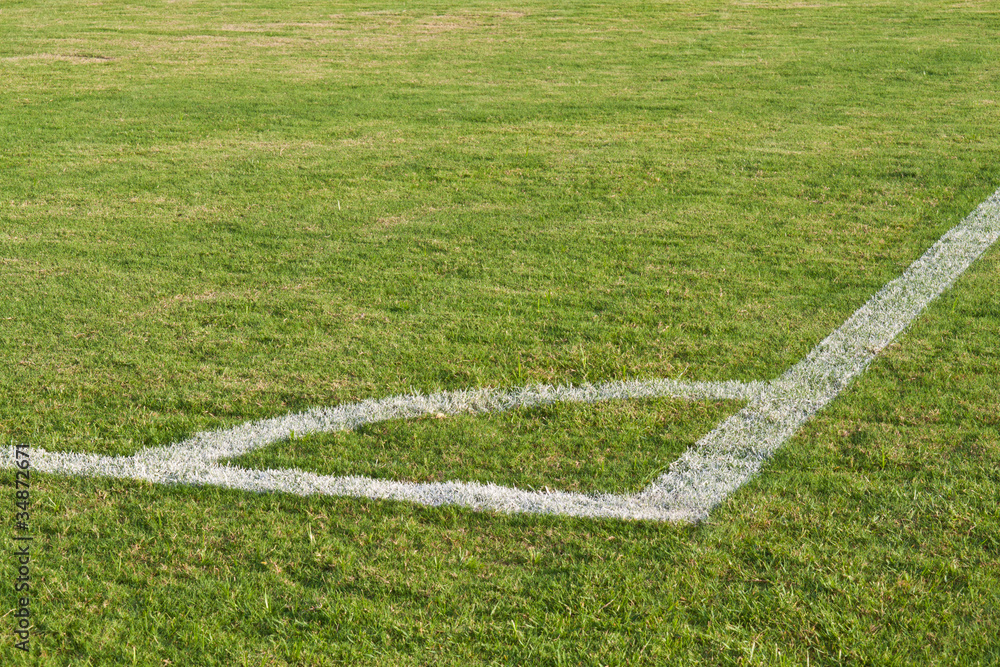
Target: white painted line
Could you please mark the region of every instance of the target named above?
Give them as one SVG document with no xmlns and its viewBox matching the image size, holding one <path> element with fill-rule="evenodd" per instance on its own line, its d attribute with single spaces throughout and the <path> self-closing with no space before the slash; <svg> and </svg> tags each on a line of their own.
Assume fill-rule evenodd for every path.
<svg viewBox="0 0 1000 667">
<path fill-rule="evenodd" d="M 104 476 L 164 483 L 207 484 L 250 491 L 332 495 L 414 502 L 432 506 L 450 504 L 481 510 L 664 521 L 701 521 L 711 509 L 753 476 L 773 453 L 819 410 L 840 393 L 902 331 L 1000 237 L 1000 189 L 919 258 L 899 277 L 886 285 L 802 360 L 775 380 L 764 382 L 683 382 L 667 379 L 615 382 L 574 387 L 539 385 L 508 391 L 487 388 L 370 400 L 249 423 L 231 429 L 199 433 L 172 446 L 144 449 L 132 456 L 111 457 L 32 448 L 32 468 L 43 472 L 73 475 Z M 478 414 L 563 402 L 589 402 L 669 396 L 686 399 L 740 399 L 748 402 L 742 410 L 722 422 L 670 465 L 669 471 L 637 494 L 625 495 L 532 491 L 473 482 L 413 483 L 354 476 L 323 476 L 299 470 L 249 470 L 218 462 L 297 435 L 347 430 L 366 424 L 431 414 Z M 14 466 L 14 446 L 0 460 L 1 467 Z"/>
</svg>

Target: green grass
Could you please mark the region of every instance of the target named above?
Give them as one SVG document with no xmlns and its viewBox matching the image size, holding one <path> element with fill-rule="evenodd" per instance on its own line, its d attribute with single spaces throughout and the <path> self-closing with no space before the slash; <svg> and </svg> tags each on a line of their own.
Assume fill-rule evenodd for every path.
<svg viewBox="0 0 1000 667">
<path fill-rule="evenodd" d="M 999 16 L 991 2 L 791 2 L 456 3 L 154 2 L 81 4 L 39 0 L 0 7 L 0 439 L 53 449 L 118 454 L 289 411 L 409 392 L 645 378 L 768 380 L 792 364 L 1000 185 Z M 50 476 L 34 476 L 33 655 L 26 661 L 5 629 L 0 661 L 45 664 L 309 665 L 330 664 L 992 664 L 1000 660 L 999 376 L 1000 268 L 994 248 L 845 393 L 804 428 L 756 478 L 698 527 L 497 515 L 394 503 L 271 495 Z M 383 424 L 359 433 L 297 439 L 245 457 L 248 464 L 415 479 L 457 478 L 589 490 L 637 489 L 733 406 L 657 401 L 519 411 L 498 416 Z"/>
<path fill-rule="evenodd" d="M 563 404 L 478 416 L 434 417 L 369 424 L 351 432 L 307 435 L 280 442 L 229 461 L 238 466 L 254 469 L 300 468 L 327 475 L 356 475 L 421 482 L 462 480 L 532 489 L 550 488 L 569 491 L 622 493 L 639 491 L 667 469 L 668 464 L 724 418 L 736 411 L 736 402 L 698 402 L 658 399 L 587 404 Z"/>
</svg>

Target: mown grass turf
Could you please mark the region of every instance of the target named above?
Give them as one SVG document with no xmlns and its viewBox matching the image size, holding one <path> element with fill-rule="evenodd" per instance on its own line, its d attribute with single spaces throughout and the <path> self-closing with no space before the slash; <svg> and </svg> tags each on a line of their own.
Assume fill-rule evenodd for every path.
<svg viewBox="0 0 1000 667">
<path fill-rule="evenodd" d="M 422 482 L 464 480 L 530 489 L 553 489 L 581 492 L 635 493 L 667 470 L 668 464 L 739 406 L 736 402 L 691 402 L 665 399 L 584 404 L 562 404 L 476 416 L 447 417 L 443 414 L 414 420 L 394 420 L 367 425 L 354 431 L 302 436 L 274 444 L 228 461 L 250 469 L 297 468 L 328 475 L 355 475 Z"/>
<path fill-rule="evenodd" d="M 0 18 L 0 437 L 52 449 L 124 454 L 214 428 L 310 407 L 416 391 L 639 378 L 769 379 L 792 364 L 998 186 L 998 16 L 989 2 L 795 3 L 464 3 L 345 4 L 261 1 L 248 3 L 5 3 Z M 697 527 L 479 514 L 451 509 L 43 476 L 33 477 L 33 662 L 41 664 L 805 664 L 987 664 L 998 661 L 998 575 L 998 254 L 993 249 L 846 393 L 795 437 L 761 475 Z M 381 476 L 476 478 L 483 470 L 526 485 L 635 489 L 656 469 L 657 457 L 630 447 L 661 423 L 641 404 L 528 411 L 491 419 L 397 425 L 261 453 L 258 463 L 363 471 L 363 448 L 398 452 Z M 584 442 L 606 442 L 626 463 L 604 478 Z M 697 407 L 670 420 L 690 431 L 726 407 Z M 459 438 L 478 446 L 474 454 L 441 444 Z M 505 458 L 513 450 L 532 460 L 520 471 Z M 23 659 L 10 642 L 0 649 L 4 663 Z"/>
</svg>

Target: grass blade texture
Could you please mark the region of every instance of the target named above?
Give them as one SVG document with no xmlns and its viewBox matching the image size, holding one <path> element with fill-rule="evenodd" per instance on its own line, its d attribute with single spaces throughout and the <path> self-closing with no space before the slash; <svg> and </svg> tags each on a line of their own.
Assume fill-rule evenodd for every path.
<svg viewBox="0 0 1000 667">
<path fill-rule="evenodd" d="M 867 2 L 400 2 L 12 1 L 0 11 L 0 438 L 53 451 L 125 456 L 207 431 L 313 408 L 410 393 L 669 378 L 687 381 L 771 381 L 800 359 L 1000 186 L 1000 13 L 992 0 Z M 31 654 L 14 648 L 13 558 L 8 560 L 0 663 L 51 665 L 565 665 L 996 664 L 1000 659 L 1000 382 L 1000 253 L 986 253 L 846 390 L 793 437 L 757 477 L 696 525 L 506 515 L 394 503 L 37 474 L 31 476 Z M 422 481 L 457 479 L 584 492 L 639 490 L 740 402 L 655 399 L 535 408 L 493 415 L 386 422 L 357 432 L 298 438 L 244 456 L 239 465 Z M 13 498 L 13 471 L 5 469 L 4 498 Z"/>
</svg>

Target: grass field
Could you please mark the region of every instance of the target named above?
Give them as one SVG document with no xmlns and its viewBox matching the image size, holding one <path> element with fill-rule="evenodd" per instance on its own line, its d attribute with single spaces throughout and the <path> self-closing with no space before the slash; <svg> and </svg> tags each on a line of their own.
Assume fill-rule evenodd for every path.
<svg viewBox="0 0 1000 667">
<path fill-rule="evenodd" d="M 411 392 L 654 378 L 767 380 L 793 364 L 1000 186 L 1000 13 L 992 0 L 875 2 L 429 2 L 62 2 L 4 2 L 0 14 L 0 439 L 50 450 L 125 455 L 192 434 L 309 408 Z M 1000 658 L 1000 250 L 992 248 L 837 400 L 800 431 L 757 477 L 697 526 L 480 513 L 460 509 L 35 474 L 32 478 L 32 653 L 14 649 L 15 560 L 5 558 L 1 663 L 56 665 L 472 665 L 805 665 L 998 664 Z M 461 479 L 582 491 L 639 489 L 738 403 L 660 400 L 535 408 L 492 416 L 394 422 L 274 445 L 244 457 L 241 465 L 415 480 Z M 4 525 L 14 526 L 14 479 L 4 474 Z"/>
</svg>

